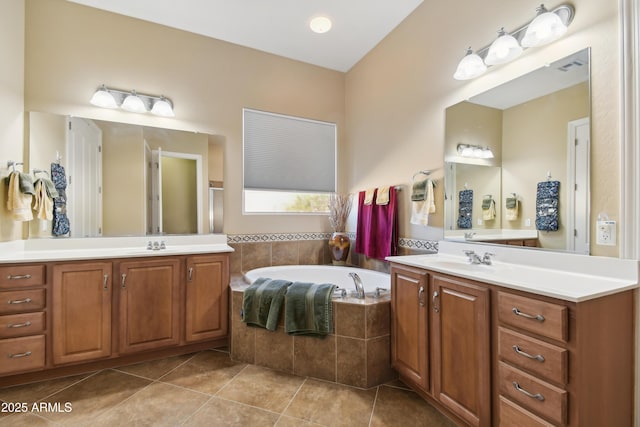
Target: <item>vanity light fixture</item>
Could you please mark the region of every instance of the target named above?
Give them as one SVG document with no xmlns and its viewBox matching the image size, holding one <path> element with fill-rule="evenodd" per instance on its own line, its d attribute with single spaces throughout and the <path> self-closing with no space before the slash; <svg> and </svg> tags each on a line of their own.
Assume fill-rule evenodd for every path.
<svg viewBox="0 0 640 427">
<path fill-rule="evenodd" d="M 464 157 L 480 159 L 489 159 L 495 157 L 491 149 L 487 147 L 480 146 L 467 144 L 457 144 L 457 152 L 459 156 Z"/>
<path fill-rule="evenodd" d="M 104 108 L 121 108 L 129 112 L 142 113 L 150 112 L 155 115 L 166 117 L 174 117 L 173 106 L 172 102 L 166 97 L 141 94 L 134 91 L 123 91 L 105 87 L 107 86 L 101 85 L 91 98 L 90 103 L 96 106 Z"/>
<path fill-rule="evenodd" d="M 469 47 L 464 58 L 459 63 L 453 78 L 460 80 L 466 80 L 475 78 L 486 72 L 487 68 L 482 58 L 477 54 L 472 51 L 471 47 Z"/>
<path fill-rule="evenodd" d="M 542 3 L 537 9 L 537 16 L 529 23 L 510 33 L 505 32 L 503 27 L 500 31 L 498 38 L 490 45 L 476 51 L 474 55 L 478 57 L 471 60 L 467 59 L 472 55 L 469 50 L 459 63 L 454 76 L 455 80 L 466 80 L 475 78 L 482 74 L 477 67 L 477 59 L 480 58 L 486 66 L 498 65 L 511 61 L 520 55 L 525 48 L 541 46 L 556 40 L 566 33 L 567 29 L 574 17 L 575 9 L 570 4 L 563 4 L 548 12 Z"/>
</svg>

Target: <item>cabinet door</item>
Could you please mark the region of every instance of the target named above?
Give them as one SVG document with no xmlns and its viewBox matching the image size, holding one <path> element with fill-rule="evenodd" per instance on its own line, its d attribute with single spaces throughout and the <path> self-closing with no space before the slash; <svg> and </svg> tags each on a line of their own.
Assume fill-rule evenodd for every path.
<svg viewBox="0 0 640 427">
<path fill-rule="evenodd" d="M 406 267 L 393 266 L 391 270 L 391 287 L 392 297 L 391 310 L 392 328 L 391 332 L 392 352 L 392 365 L 398 372 L 403 379 L 410 381 L 424 390 L 428 392 L 429 383 L 428 368 L 429 364 L 428 355 L 428 302 L 428 275 L 424 270 L 414 269 Z"/>
<path fill-rule="evenodd" d="M 486 426 L 490 424 L 491 415 L 490 358 L 490 333 L 489 290 L 466 281 L 446 276 L 433 275 L 431 279 L 432 347 L 432 371 L 434 395 L 441 403 L 472 426 Z"/>
<path fill-rule="evenodd" d="M 119 330 L 120 352 L 125 353 L 147 350 L 179 344 L 180 318 L 180 267 L 181 263 L 179 258 L 167 257 L 162 259 L 124 262 L 120 264 L 119 290 L 120 300 L 120 326 Z"/>
<path fill-rule="evenodd" d="M 229 282 L 228 255 L 204 255 L 187 257 L 186 306 L 186 332 L 185 339 L 189 342 L 226 336 L 228 331 L 228 288 Z"/>
<path fill-rule="evenodd" d="M 52 329 L 53 355 L 53 363 L 59 364 L 83 361 L 111 356 L 111 329 L 112 285 L 111 277 L 113 265 L 109 262 L 93 262 L 91 263 L 76 263 L 57 265 L 53 267 L 52 303 L 53 323 Z"/>
</svg>

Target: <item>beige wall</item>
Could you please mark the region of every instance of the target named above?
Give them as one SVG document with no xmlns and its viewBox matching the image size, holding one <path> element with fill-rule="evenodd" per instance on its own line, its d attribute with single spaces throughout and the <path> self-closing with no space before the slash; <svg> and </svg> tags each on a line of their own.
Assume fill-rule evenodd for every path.
<svg viewBox="0 0 640 427">
<path fill-rule="evenodd" d="M 446 109 L 445 138 L 445 161 L 492 166 L 500 166 L 502 162 L 502 126 L 503 114 L 501 110 L 494 108 L 479 105 L 464 101 Z M 495 156 L 491 159 L 478 159 L 462 158 L 458 156 L 457 151 L 458 144 L 476 145 L 490 148 Z"/>
<path fill-rule="evenodd" d="M 163 232 L 169 234 L 189 234 L 197 232 L 197 210 L 196 199 L 197 191 L 195 179 L 197 173 L 195 160 L 167 157 L 163 157 L 161 161 L 163 174 L 162 179 L 162 202 L 163 224 Z"/>
<path fill-rule="evenodd" d="M 329 231 L 329 225 L 325 215 L 283 216 L 273 215 L 243 216 L 241 199 L 242 179 L 242 108 L 247 107 L 337 123 L 340 159 L 344 158 L 341 150 L 344 143 L 344 74 L 216 40 L 59 0 L 24 0 L 26 4 L 25 97 L 25 109 L 29 111 L 44 111 L 107 120 L 128 122 L 153 126 L 196 131 L 221 136 L 225 143 L 224 195 L 224 233 L 242 233 L 306 231 Z M 101 109 L 92 106 L 87 102 L 97 87 L 102 83 L 118 89 L 135 89 L 142 93 L 163 94 L 171 98 L 175 105 L 176 118 L 172 119 Z"/>
<path fill-rule="evenodd" d="M 24 19 L 24 0 L 3 0 L 0 15 L 0 55 L 3 64 L 0 68 L 0 179 L 8 175 L 6 162 L 10 160 L 21 162 L 25 161 L 27 157 L 24 151 L 24 35 L 25 28 Z M 10 220 L 6 209 L 7 189 L 6 185 L 0 185 L 0 241 L 19 239 L 23 237 L 23 224 Z"/>
<path fill-rule="evenodd" d="M 422 169 L 436 169 L 436 176 L 443 176 L 444 111 L 447 107 L 586 47 L 591 47 L 592 69 L 592 177 L 591 212 L 607 212 L 610 218 L 618 219 L 620 183 L 619 175 L 619 46 L 618 3 L 614 1 L 577 0 L 572 2 L 576 10 L 576 16 L 564 38 L 548 46 L 527 50 L 521 57 L 509 64 L 494 67 L 486 74 L 472 81 L 462 82 L 453 79 L 452 75 L 467 46 L 471 45 L 476 49 L 490 44 L 495 37 L 495 30 L 503 25 L 510 31 L 529 21 L 538 3 L 528 2 L 460 0 L 456 2 L 425 2 L 374 49 L 346 74 L 347 157 L 349 170 L 348 189 L 354 191 L 389 183 L 409 185 L 413 173 Z M 418 238 L 442 238 L 442 226 L 426 228 L 410 225 L 406 215 L 400 219 L 400 235 Z M 618 256 L 618 247 L 592 246 L 593 254 Z M 442 225 L 443 203 L 436 193 L 437 212 L 430 223 Z M 402 197 L 402 210 L 408 212 L 409 197 Z M 592 220 L 592 235 L 596 227 Z"/>
</svg>

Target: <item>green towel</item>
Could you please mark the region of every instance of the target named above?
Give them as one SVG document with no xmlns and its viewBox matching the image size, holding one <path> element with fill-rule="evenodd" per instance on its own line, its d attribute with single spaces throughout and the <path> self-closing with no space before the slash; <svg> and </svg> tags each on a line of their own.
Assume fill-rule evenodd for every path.
<svg viewBox="0 0 640 427">
<path fill-rule="evenodd" d="M 333 332 L 333 318 L 332 295 L 336 285 L 332 284 L 319 284 L 298 282 L 294 282 L 288 289 L 286 295 L 285 320 L 285 332 L 291 335 L 315 335 L 324 336 Z"/>
<path fill-rule="evenodd" d="M 506 208 L 509 209 L 513 209 L 516 207 L 517 203 L 517 198 L 513 197 L 514 198 L 507 198 L 506 201 Z"/>
<path fill-rule="evenodd" d="M 5 182 L 7 185 L 9 184 L 11 175 L 17 174 L 19 181 L 19 189 L 21 193 L 26 194 L 35 195 L 35 190 L 33 181 L 32 177 L 28 174 L 21 172 L 15 171 L 5 178 Z"/>
<path fill-rule="evenodd" d="M 486 210 L 492 207 L 493 199 L 491 198 L 484 198 L 482 202 L 482 209 L 485 210 Z"/>
<path fill-rule="evenodd" d="M 427 196 L 427 184 L 428 178 L 423 180 L 414 182 L 412 188 L 411 201 L 424 201 Z"/>
<path fill-rule="evenodd" d="M 290 281 L 265 278 L 258 278 L 244 291 L 242 315 L 242 320 L 249 325 L 262 327 L 272 331 L 276 330 L 282 305 L 287 288 L 291 285 Z"/>
</svg>

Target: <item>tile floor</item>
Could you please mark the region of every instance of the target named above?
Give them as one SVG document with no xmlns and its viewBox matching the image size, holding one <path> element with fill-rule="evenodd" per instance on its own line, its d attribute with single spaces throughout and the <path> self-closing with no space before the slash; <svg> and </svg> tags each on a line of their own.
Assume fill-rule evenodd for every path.
<svg viewBox="0 0 640 427">
<path fill-rule="evenodd" d="M 81 375 L 15 387 L 0 388 L 0 401 L 4 402 L 21 403 L 26 404 L 30 411 L 19 414 L 0 413 L 0 426 L 134 426 L 237 426 L 250 427 L 273 426 L 455 426 L 398 381 L 389 384 L 365 390 L 279 372 L 257 366 L 232 361 L 226 351 L 208 350 L 193 354 L 180 356 Z M 35 401 L 44 409 L 40 412 L 32 410 Z M 71 404 L 70 411 L 65 412 L 67 402 Z"/>
</svg>

